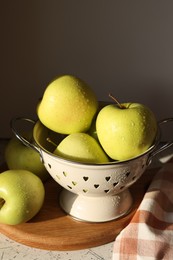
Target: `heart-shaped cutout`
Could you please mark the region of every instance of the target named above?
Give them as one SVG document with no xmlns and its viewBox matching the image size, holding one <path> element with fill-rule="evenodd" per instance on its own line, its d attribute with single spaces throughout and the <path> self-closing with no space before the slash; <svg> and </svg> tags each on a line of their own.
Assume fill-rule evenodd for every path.
<svg viewBox="0 0 173 260">
<path fill-rule="evenodd" d="M 66 177 L 67 177 L 67 173 L 63 171 L 63 175 Z"/>
<path fill-rule="evenodd" d="M 109 181 L 111 177 L 110 176 L 106 176 L 108 177 L 105 177 L 106 181 L 108 182 Z"/>
<path fill-rule="evenodd" d="M 130 171 L 126 173 L 126 177 L 128 177 L 130 175 Z"/>
</svg>

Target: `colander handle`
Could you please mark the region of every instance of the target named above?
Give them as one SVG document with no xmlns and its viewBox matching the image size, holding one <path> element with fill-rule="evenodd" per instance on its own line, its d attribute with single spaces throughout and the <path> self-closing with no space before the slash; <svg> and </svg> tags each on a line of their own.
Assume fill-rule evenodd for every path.
<svg viewBox="0 0 173 260">
<path fill-rule="evenodd" d="M 10 126 L 12 131 L 17 138 L 26 146 L 31 148 L 35 150 L 41 155 L 41 153 L 40 149 L 35 143 L 31 142 L 30 142 L 23 136 L 20 133 L 17 129 L 16 127 L 17 123 L 17 121 L 25 121 L 31 123 L 32 125 L 36 125 L 34 124 L 37 122 L 32 119 L 21 117 L 16 117 L 18 118 L 13 118 L 10 122 Z"/>
<path fill-rule="evenodd" d="M 173 145 L 173 140 L 169 140 L 171 141 L 160 141 L 158 147 L 156 147 L 156 149 L 150 154 L 150 158 L 148 159 L 152 159 L 154 156 L 170 147 Z M 159 121 L 158 122 L 158 123 L 160 126 L 166 123 L 168 123 L 173 122 L 173 118 L 165 118 L 167 119 L 163 119 Z"/>
</svg>

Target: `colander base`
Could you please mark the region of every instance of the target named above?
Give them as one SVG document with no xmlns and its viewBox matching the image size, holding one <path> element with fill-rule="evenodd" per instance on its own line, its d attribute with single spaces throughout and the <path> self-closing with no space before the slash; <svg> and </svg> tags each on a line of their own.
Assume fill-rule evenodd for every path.
<svg viewBox="0 0 173 260">
<path fill-rule="evenodd" d="M 133 202 L 131 194 L 128 189 L 125 190 L 120 193 L 115 195 L 105 196 L 97 197 L 99 196 L 86 196 L 78 194 L 73 193 L 63 188 L 60 194 L 59 200 L 61 208 L 68 214 L 80 221 L 99 222 L 105 222 L 117 219 L 129 213 Z"/>
</svg>

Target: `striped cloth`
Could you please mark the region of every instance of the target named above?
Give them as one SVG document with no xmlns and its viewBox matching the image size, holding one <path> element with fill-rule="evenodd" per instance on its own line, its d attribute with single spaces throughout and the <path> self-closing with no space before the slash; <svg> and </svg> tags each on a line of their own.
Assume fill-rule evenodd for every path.
<svg viewBox="0 0 173 260">
<path fill-rule="evenodd" d="M 113 260 L 159 260 L 163 259 L 168 260 L 173 260 L 173 165 L 172 161 L 165 164 L 156 174 L 147 191 L 139 207 L 128 226 L 122 230 L 115 240 L 113 250 Z"/>
</svg>

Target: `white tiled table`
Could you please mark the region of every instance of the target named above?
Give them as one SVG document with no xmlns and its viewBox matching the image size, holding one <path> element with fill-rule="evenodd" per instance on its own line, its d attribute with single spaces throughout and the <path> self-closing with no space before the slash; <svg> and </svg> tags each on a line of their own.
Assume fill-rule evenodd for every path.
<svg viewBox="0 0 173 260">
<path fill-rule="evenodd" d="M 13 259 L 20 260 L 22 259 L 27 260 L 111 260 L 112 258 L 113 242 L 102 246 L 87 249 L 83 250 L 73 251 L 50 251 L 37 249 L 26 246 L 18 243 L 8 238 L 2 234 L 0 234 L 0 260 L 9 260 Z M 4 160 L 4 148 L 6 144 L 6 140 L 0 140 L 0 164 L 2 164 Z M 165 151 L 167 152 L 162 153 L 162 157 L 161 161 L 164 162 L 169 159 L 172 155 L 173 154 L 173 150 L 172 148 Z M 155 164 L 160 164 L 160 161 L 158 161 L 158 158 L 155 158 L 152 165 L 155 166 Z"/>
<path fill-rule="evenodd" d="M 108 260 L 112 259 L 112 253 L 113 243 L 109 243 L 109 244 L 94 248 L 84 250 L 74 251 L 50 251 L 37 249 L 22 245 L 12 240 L 1 234 L 0 235 L 0 259 L 3 260 L 7 260 L 14 259 L 18 260 L 22 259 L 27 260 L 77 260 Z"/>
</svg>

